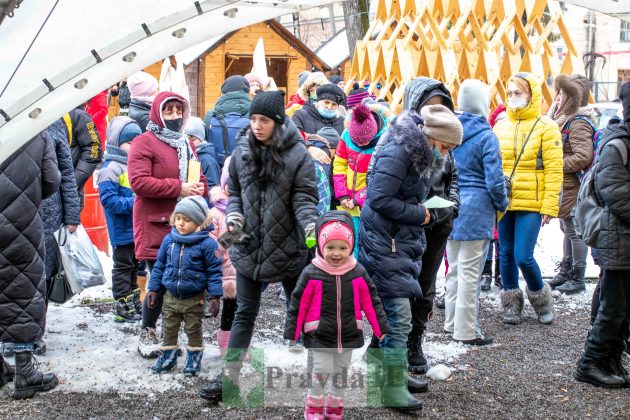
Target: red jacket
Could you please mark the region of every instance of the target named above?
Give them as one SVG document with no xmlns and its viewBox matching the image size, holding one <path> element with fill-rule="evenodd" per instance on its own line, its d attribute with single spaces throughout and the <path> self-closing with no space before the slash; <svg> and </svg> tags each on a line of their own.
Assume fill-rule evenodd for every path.
<svg viewBox="0 0 630 420">
<path fill-rule="evenodd" d="M 107 94 L 108 90 L 105 90 L 92 98 L 85 104 L 85 111 L 92 117 L 99 135 L 103 149 L 105 148 L 106 140 L 106 134 L 108 110 Z"/>
<path fill-rule="evenodd" d="M 147 131 L 134 139 L 128 159 L 128 172 L 131 189 L 136 193 L 133 210 L 133 225 L 136 259 L 155 261 L 160 246 L 166 234 L 170 232 L 169 218 L 174 209 L 181 191 L 182 182 L 179 178 L 179 166 L 177 150 L 160 140 L 151 132 Z M 167 99 L 175 97 L 184 102 L 183 128 L 190 114 L 190 107 L 183 97 L 171 92 L 162 92 L 155 97 L 149 119 L 159 126 L 164 127 L 161 116 L 161 106 Z M 201 180 L 204 184 L 204 197 L 208 197 L 208 189 L 205 177 L 201 171 Z M 193 152 L 196 148 L 191 144 Z"/>
</svg>

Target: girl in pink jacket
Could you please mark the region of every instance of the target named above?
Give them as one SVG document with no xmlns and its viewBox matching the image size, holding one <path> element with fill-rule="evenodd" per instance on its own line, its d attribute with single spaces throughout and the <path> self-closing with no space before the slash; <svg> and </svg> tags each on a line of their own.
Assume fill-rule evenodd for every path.
<svg viewBox="0 0 630 420">
<path fill-rule="evenodd" d="M 236 300 L 236 271 L 231 262 L 228 250 L 224 248 L 219 244 L 219 250 L 222 260 L 222 268 L 223 306 L 221 315 L 220 328 L 217 335 L 217 339 L 221 357 L 224 356 L 230 337 L 230 333 L 236 310 L 237 305 Z M 228 157 L 225 161 L 220 180 L 220 186 L 212 187 L 209 193 L 210 202 L 213 206 L 210 210 L 215 228 L 210 234 L 218 243 L 218 238 L 227 232 L 227 226 L 225 220 L 225 213 L 228 202 L 228 190 L 227 186 L 229 175 L 228 169 L 231 157 Z"/>
</svg>

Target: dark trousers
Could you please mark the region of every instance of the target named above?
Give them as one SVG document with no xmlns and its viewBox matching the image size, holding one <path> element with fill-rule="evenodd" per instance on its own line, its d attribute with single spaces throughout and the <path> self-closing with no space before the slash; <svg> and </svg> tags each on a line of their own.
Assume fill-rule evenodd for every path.
<svg viewBox="0 0 630 420">
<path fill-rule="evenodd" d="M 422 293 L 422 298 L 411 299 L 412 324 L 414 332 L 422 334 L 426 329 L 426 325 L 430 319 L 432 314 L 436 280 L 438 271 L 441 265 L 445 250 L 448 237 L 452 229 L 452 220 L 425 230 L 427 246 L 422 257 L 422 268 L 418 279 Z"/>
<path fill-rule="evenodd" d="M 144 299 L 143 303 L 142 316 L 142 322 L 141 329 L 152 328 L 156 328 L 157 321 L 162 313 L 163 297 L 164 296 L 160 295 L 154 308 L 148 308 L 148 299 Z M 156 261 L 146 261 L 147 267 L 150 273 L 151 272 Z"/>
<path fill-rule="evenodd" d="M 135 257 L 135 247 L 133 243 L 114 247 L 113 254 L 112 287 L 113 296 L 116 300 L 127 296 L 131 294 L 133 290 L 137 289 L 137 280 L 138 262 Z"/>
<path fill-rule="evenodd" d="M 591 318 L 590 322 L 591 326 L 595 323 L 595 319 L 596 319 L 600 304 L 599 300 L 600 298 L 600 285 L 601 279 L 603 275 L 603 270 L 600 268 L 599 278 L 598 283 L 595 288 L 593 294 L 592 299 L 591 314 Z"/>
<path fill-rule="evenodd" d="M 231 331 L 234 320 L 237 307 L 237 299 L 225 299 L 224 297 L 223 302 L 221 316 L 220 325 L 220 329 L 224 331 Z"/>
<path fill-rule="evenodd" d="M 267 283 L 253 280 L 237 273 L 237 308 L 234 321 L 232 325 L 229 345 L 227 349 L 237 349 L 240 351 L 228 351 L 226 358 L 226 362 L 236 362 L 241 359 L 242 353 L 246 352 L 250 344 L 256 319 L 259 312 L 262 293 Z M 297 279 L 281 283 L 287 296 L 287 302 L 290 302 L 290 298 L 295 287 Z"/>
<path fill-rule="evenodd" d="M 600 304 L 595 321 L 586 342 L 582 358 L 586 361 L 592 361 L 609 357 L 620 357 L 625 348 L 625 341 L 628 340 L 630 321 L 630 271 L 626 270 L 615 271 L 605 270 L 600 282 Z"/>
</svg>

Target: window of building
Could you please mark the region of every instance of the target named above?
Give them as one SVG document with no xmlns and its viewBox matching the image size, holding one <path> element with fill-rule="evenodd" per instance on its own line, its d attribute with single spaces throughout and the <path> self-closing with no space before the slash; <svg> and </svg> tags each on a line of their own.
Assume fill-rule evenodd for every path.
<svg viewBox="0 0 630 420">
<path fill-rule="evenodd" d="M 620 41 L 623 42 L 630 42 L 630 22 L 626 21 L 622 21 L 621 23 L 620 36 Z"/>
</svg>

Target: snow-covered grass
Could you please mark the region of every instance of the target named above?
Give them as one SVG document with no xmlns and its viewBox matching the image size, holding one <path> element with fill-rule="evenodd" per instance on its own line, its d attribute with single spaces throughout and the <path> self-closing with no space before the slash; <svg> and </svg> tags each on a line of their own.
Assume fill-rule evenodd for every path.
<svg viewBox="0 0 630 420">
<path fill-rule="evenodd" d="M 99 251 L 100 258 L 108 281 L 105 285 L 87 289 L 63 305 L 51 304 L 48 311 L 47 330 L 44 339 L 48 347 L 48 353 L 38 359 L 46 364 L 46 368 L 59 376 L 61 383 L 56 392 L 73 391 L 102 391 L 113 389 L 124 392 L 149 394 L 179 388 L 189 380 L 180 373 L 182 358 L 176 373 L 157 375 L 150 372 L 149 368 L 154 361 L 141 358 L 136 350 L 139 324 L 115 323 L 111 311 L 97 311 L 99 303 L 111 299 L 111 258 Z M 293 353 L 287 351 L 277 325 L 260 325 L 256 328 L 268 328 L 269 332 L 264 340 L 254 341 L 253 346 L 265 349 L 265 362 L 287 370 L 299 371 L 305 369 L 307 352 Z M 553 221 L 550 225 L 543 228 L 539 237 L 536 257 L 545 276 L 553 275 L 555 264 L 562 256 L 562 234 L 557 221 Z M 423 347 L 431 366 L 442 364 L 458 370 L 457 359 L 463 354 L 470 351 L 469 347 L 447 341 L 443 335 L 428 333 Z M 566 312 L 586 308 L 589 304 L 595 284 L 587 284 L 587 292 L 569 297 L 556 294 L 556 310 Z M 213 337 L 205 337 L 206 347 L 202 364 L 202 378 L 212 378 L 219 371 L 219 352 Z M 365 363 L 361 360 L 367 344 L 353 354 L 353 369 L 365 372 Z M 498 306 L 498 291 L 494 286 L 492 291 L 481 296 Z M 589 259 L 588 275 L 596 277 L 598 270 Z M 438 281 L 438 291 L 443 286 L 444 278 L 442 269 Z"/>
</svg>

